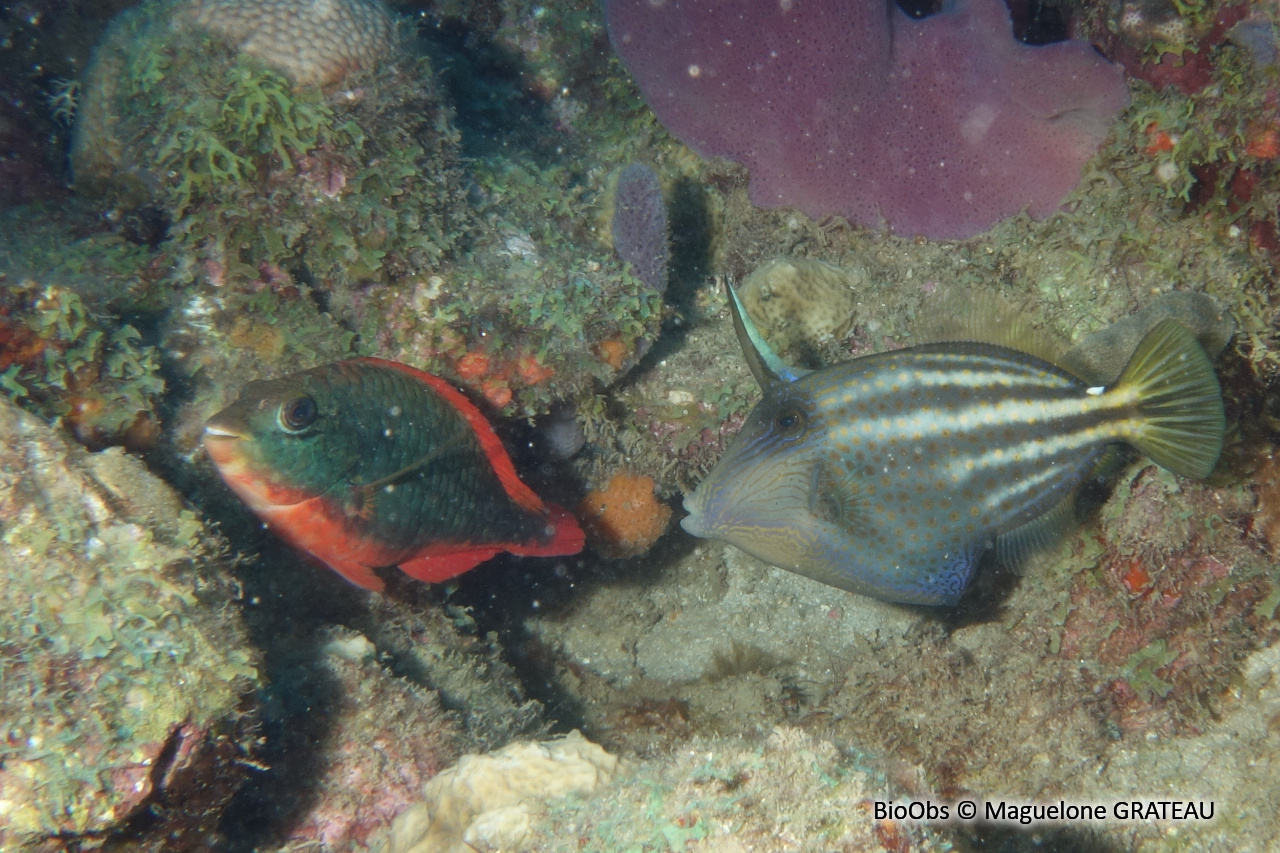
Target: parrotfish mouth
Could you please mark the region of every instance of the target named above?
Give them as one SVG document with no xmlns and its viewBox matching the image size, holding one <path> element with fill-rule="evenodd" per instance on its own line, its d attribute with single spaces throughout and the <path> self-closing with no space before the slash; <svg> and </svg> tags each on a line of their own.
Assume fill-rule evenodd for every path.
<svg viewBox="0 0 1280 853">
<path fill-rule="evenodd" d="M 207 454 L 225 483 L 253 510 L 260 513 L 266 513 L 296 505 L 313 497 L 313 495 L 272 480 L 270 473 L 255 466 L 246 452 L 247 436 L 234 430 L 208 423 L 205 428 L 202 444 Z"/>
<path fill-rule="evenodd" d="M 243 463 L 243 454 L 238 445 L 245 436 L 232 430 L 220 427 L 213 424 L 206 424 L 202 443 L 210 458 L 219 469 L 225 469 L 238 463 Z"/>
</svg>

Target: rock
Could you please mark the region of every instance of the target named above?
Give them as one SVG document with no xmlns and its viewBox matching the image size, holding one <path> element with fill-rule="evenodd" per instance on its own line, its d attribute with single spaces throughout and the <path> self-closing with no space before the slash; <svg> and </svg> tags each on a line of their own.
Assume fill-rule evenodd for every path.
<svg viewBox="0 0 1280 853">
<path fill-rule="evenodd" d="M 132 851 L 183 851 L 204 845 L 216 828 L 221 811 L 244 778 L 255 730 L 251 692 L 257 683 L 255 657 L 236 609 L 225 547 L 164 483 L 119 449 L 88 454 L 39 419 L 0 400 L 0 613 L 0 828 L 0 850 L 33 851 L 126 838 Z"/>
</svg>

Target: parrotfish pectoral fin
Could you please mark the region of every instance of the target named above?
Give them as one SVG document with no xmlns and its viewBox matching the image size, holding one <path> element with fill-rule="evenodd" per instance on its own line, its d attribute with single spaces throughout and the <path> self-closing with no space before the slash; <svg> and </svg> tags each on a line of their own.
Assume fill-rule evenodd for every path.
<svg viewBox="0 0 1280 853">
<path fill-rule="evenodd" d="M 1138 412 L 1142 421 L 1128 440 L 1155 462 L 1180 476 L 1203 479 L 1212 471 L 1222 451 L 1225 429 L 1225 419 L 1220 387 L 1210 359 L 1191 332 L 1177 320 L 1167 319 L 1155 326 L 1141 342 L 1118 381 L 1116 392 L 1127 390 L 1136 394 Z"/>
<path fill-rule="evenodd" d="M 762 389 L 780 381 L 792 382 L 812 371 L 788 367 L 773 350 L 754 325 L 733 288 L 727 284 L 734 327 L 748 367 Z"/>
<path fill-rule="evenodd" d="M 532 512 L 540 512 L 545 509 L 541 499 L 520 480 L 510 458 L 497 435 L 482 413 L 464 394 L 445 380 L 403 364 L 370 357 L 357 359 L 364 363 L 401 371 L 428 386 L 443 398 L 465 419 L 508 496 L 521 507 Z M 419 467 L 430 459 L 414 464 Z"/>
<path fill-rule="evenodd" d="M 352 583 L 363 588 L 375 591 L 383 591 L 385 582 L 370 567 L 354 560 L 345 560 L 330 556 L 320 558 L 324 563 Z"/>
</svg>

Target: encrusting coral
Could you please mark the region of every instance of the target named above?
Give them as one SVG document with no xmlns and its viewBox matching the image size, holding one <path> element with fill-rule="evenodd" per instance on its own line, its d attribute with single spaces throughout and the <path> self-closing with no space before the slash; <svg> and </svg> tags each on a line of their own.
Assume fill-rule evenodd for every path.
<svg viewBox="0 0 1280 853">
<path fill-rule="evenodd" d="M 620 767 L 618 759 L 574 730 L 562 738 L 541 742 L 517 742 L 489 755 L 465 755 L 457 765 L 437 775 L 424 785 L 424 802 L 407 809 L 395 819 L 385 853 L 460 853 L 477 850 L 521 850 L 536 818 L 550 800 L 572 794 L 586 794 L 609 782 Z"/>
</svg>

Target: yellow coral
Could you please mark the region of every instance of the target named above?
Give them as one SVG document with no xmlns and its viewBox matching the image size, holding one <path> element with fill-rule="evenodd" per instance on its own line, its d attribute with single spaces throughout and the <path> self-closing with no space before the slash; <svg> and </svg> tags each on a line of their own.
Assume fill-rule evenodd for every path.
<svg viewBox="0 0 1280 853">
<path fill-rule="evenodd" d="M 174 14 L 178 20 L 186 19 L 224 39 L 240 53 L 248 54 L 288 76 L 295 85 L 329 87 L 341 82 L 350 72 L 373 69 L 392 53 L 397 42 L 395 23 L 381 0 L 212 0 L 190 0 Z"/>
<path fill-rule="evenodd" d="M 453 767 L 438 774 L 424 786 L 424 802 L 408 809 L 395 818 L 385 850 L 391 853 L 461 853 L 465 851 L 520 849 L 530 830 L 534 816 L 548 800 L 570 794 L 588 793 L 611 780 L 618 768 L 618 759 L 574 730 L 563 738 L 539 743 L 517 742 L 489 755 L 466 755 Z"/>
</svg>

